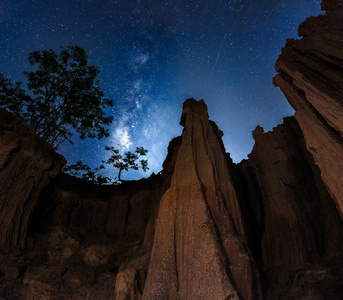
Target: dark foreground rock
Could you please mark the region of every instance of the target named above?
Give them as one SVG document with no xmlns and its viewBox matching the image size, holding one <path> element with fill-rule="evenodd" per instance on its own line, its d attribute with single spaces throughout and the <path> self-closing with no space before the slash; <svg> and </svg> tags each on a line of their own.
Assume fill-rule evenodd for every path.
<svg viewBox="0 0 343 300">
<path fill-rule="evenodd" d="M 343 231 L 343 224 L 333 200 L 324 184 L 319 171 L 306 147 L 303 135 L 294 117 L 284 119 L 284 124 L 277 126 L 272 132 L 264 133 L 262 127 L 257 127 L 254 133 L 255 145 L 249 159 L 239 164 L 236 168 L 236 185 L 238 189 L 243 212 L 247 225 L 251 248 L 260 271 L 265 299 L 326 299 L 325 294 L 334 292 L 340 294 L 343 282 L 334 274 L 339 274 L 342 267 Z M 329 280 L 336 277 L 336 282 Z"/>
<path fill-rule="evenodd" d="M 40 194 L 49 183 L 51 179 L 57 176 L 66 162 L 63 157 L 55 152 L 52 146 L 42 140 L 30 129 L 20 124 L 11 113 L 1 109 L 0 114 L 0 181 L 1 185 L 0 190 L 0 248 L 7 249 L 17 246 L 24 247 L 26 240 L 29 223 Z"/>
</svg>

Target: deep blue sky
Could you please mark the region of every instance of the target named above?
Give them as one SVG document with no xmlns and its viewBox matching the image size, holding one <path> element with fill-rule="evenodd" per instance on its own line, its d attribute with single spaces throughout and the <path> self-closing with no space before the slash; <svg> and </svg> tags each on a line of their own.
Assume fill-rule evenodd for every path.
<svg viewBox="0 0 343 300">
<path fill-rule="evenodd" d="M 121 0 L 0 0 L 0 72 L 13 79 L 24 81 L 23 71 L 29 69 L 28 54 L 36 50 L 52 49 L 59 52 L 60 47 L 70 43 L 83 47 L 89 56 L 89 62 L 100 68 L 99 78 L 106 97 L 114 100 L 116 106 L 107 113 L 114 113 L 115 119 L 111 128 L 112 135 L 106 140 L 76 141 L 75 145 L 62 147 L 60 151 L 71 164 L 80 159 L 94 167 L 107 157 L 103 145 L 110 145 L 122 150 L 134 150 L 136 146 L 142 146 L 149 150 L 148 156 L 150 173 L 133 172 L 123 174 L 122 179 L 135 178 L 155 172 L 159 172 L 167 152 L 168 143 L 173 137 L 181 134 L 182 128 L 179 123 L 183 101 L 188 98 L 204 99 L 208 105 L 210 118 L 215 121 L 224 133 L 223 139 L 226 149 L 236 163 L 249 154 L 254 144 L 251 133 L 257 125 L 262 125 L 266 132 L 282 122 L 282 118 L 294 114 L 280 90 L 272 86 L 272 78 L 275 74 L 274 64 L 287 38 L 296 38 L 298 25 L 309 16 L 320 14 L 320 0 L 229 0 L 197 1 Z"/>
</svg>

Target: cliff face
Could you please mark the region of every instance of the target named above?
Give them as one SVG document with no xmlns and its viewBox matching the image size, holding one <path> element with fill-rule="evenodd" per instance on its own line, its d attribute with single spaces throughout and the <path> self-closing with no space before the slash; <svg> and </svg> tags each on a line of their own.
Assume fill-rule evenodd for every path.
<svg viewBox="0 0 343 300">
<path fill-rule="evenodd" d="M 264 296 L 269 299 L 291 299 L 295 298 L 308 299 L 338 299 L 342 297 L 342 280 L 339 280 L 342 266 L 342 255 L 343 153 L 343 51 L 343 6 L 341 1 L 323 1 L 322 8 L 327 10 L 326 15 L 308 18 L 299 28 L 300 40 L 288 40 L 276 64 L 276 69 L 279 73 L 274 79 L 274 84 L 280 87 L 289 102 L 295 110 L 294 118 L 289 118 L 271 132 L 263 133 L 263 129 L 258 126 L 254 132 L 255 146 L 247 161 L 242 162 L 236 169 L 236 184 L 240 192 L 240 197 L 249 233 L 252 250 L 263 279 Z"/>
<path fill-rule="evenodd" d="M 188 99 L 184 104 L 181 121 L 184 128 L 182 136 L 171 140 L 162 173 L 136 182 L 127 182 L 119 186 L 97 186 L 59 173 L 65 160 L 31 131 L 14 120 L 11 114 L 0 110 L 0 297 L 11 299 L 39 299 L 255 299 L 343 299 L 343 64 L 343 5 L 341 1 L 323 0 L 322 7 L 327 10 L 326 15 L 308 18 L 299 28 L 300 40 L 289 40 L 276 64 L 278 74 L 274 79 L 274 84 L 279 86 L 296 112 L 294 117 L 285 118 L 284 123 L 266 133 L 258 125 L 253 134 L 255 145 L 248 159 L 235 166 L 225 151 L 221 140 L 222 132 L 208 118 L 205 102 Z"/>
<path fill-rule="evenodd" d="M 311 297 L 323 297 L 332 290 L 337 290 L 342 283 L 328 283 L 330 276 L 335 277 L 334 273 L 342 267 L 331 269 L 330 262 L 335 261 L 338 265 L 342 258 L 342 232 L 343 224 L 332 198 L 329 194 L 320 175 L 320 171 L 313 161 L 311 154 L 307 151 L 303 135 L 294 117 L 284 119 L 284 124 L 277 126 L 272 132 L 264 133 L 262 127 L 257 127 L 254 132 L 255 145 L 249 159 L 238 165 L 236 184 L 239 191 L 240 201 L 247 225 L 253 253 L 262 274 L 265 297 L 269 299 L 290 299 L 300 297 L 304 299 L 314 299 Z M 314 266 L 319 267 L 325 276 L 319 279 L 305 278 L 311 273 Z M 313 287 L 314 283 L 321 283 L 321 288 Z"/>
<path fill-rule="evenodd" d="M 97 186 L 76 178 L 65 175 L 60 175 L 46 191 L 41 196 L 42 200 L 36 209 L 31 231 L 48 231 L 57 226 L 62 226 L 73 231 L 78 231 L 83 233 L 104 234 L 109 237 L 116 238 L 121 238 L 125 237 L 134 240 L 143 240 L 147 224 L 156 207 L 161 196 L 162 181 L 162 176 L 154 175 L 149 178 L 134 182 L 126 182 L 117 186 Z"/>
<path fill-rule="evenodd" d="M 55 295 L 62 299 L 96 297 L 106 299 L 115 298 L 114 282 L 120 265 L 138 253 L 142 255 L 150 251 L 155 229 L 154 222 L 157 212 L 162 189 L 167 189 L 170 184 L 170 173 L 173 169 L 169 162 L 173 160 L 172 155 L 165 163 L 165 172 L 161 175 L 154 175 L 149 178 L 134 182 L 126 182 L 118 186 L 97 186 L 60 173 L 62 167 L 65 163 L 65 159 L 56 153 L 52 147 L 43 141 L 29 129 L 19 124 L 10 113 L 1 109 L 0 114 L 0 249 L 0 298 L 11 299 L 50 299 Z M 140 285 L 145 279 L 143 271 L 142 272 Z M 142 268 L 148 263 L 149 255 L 146 260 Z"/>
<path fill-rule="evenodd" d="M 276 64 L 276 69 L 280 74 L 274 78 L 274 85 L 279 86 L 296 112 L 295 117 L 303 133 L 308 151 L 312 154 L 315 164 L 319 167 L 323 181 L 342 218 L 343 216 L 343 187 L 340 179 L 343 175 L 343 57 L 343 14 L 342 1 L 322 1 L 322 8 L 327 10 L 326 15 L 309 18 L 299 26 L 299 35 L 304 37 L 299 40 L 289 40 L 283 50 Z"/>
<path fill-rule="evenodd" d="M 26 127 L 19 124 L 11 114 L 0 108 L 0 181 L 1 185 L 0 192 L 0 249 L 17 246 L 24 247 L 26 242 L 27 232 L 32 213 L 37 203 L 39 195 L 48 184 L 52 178 L 56 177 L 66 162 L 62 156 L 57 154 L 54 150 L 48 143 L 44 142 L 31 130 Z"/>
</svg>

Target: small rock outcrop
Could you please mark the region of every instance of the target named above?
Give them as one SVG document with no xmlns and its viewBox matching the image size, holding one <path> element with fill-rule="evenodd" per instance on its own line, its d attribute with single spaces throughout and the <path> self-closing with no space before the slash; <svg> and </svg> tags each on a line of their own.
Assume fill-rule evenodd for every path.
<svg viewBox="0 0 343 300">
<path fill-rule="evenodd" d="M 16 246 L 24 247 L 26 241 L 27 233 L 32 214 L 38 201 L 39 196 L 52 179 L 58 175 L 66 162 L 63 156 L 56 153 L 52 146 L 42 140 L 30 129 L 22 125 L 16 120 L 12 114 L 0 108 L 0 181 L 1 185 L 0 190 L 0 249 L 9 249 Z"/>
</svg>

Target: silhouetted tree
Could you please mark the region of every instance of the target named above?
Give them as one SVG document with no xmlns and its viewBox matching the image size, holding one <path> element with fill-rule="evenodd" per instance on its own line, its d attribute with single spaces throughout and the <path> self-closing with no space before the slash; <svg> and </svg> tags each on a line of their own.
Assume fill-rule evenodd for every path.
<svg viewBox="0 0 343 300">
<path fill-rule="evenodd" d="M 118 175 L 118 180 L 115 180 L 114 183 L 118 183 L 118 181 L 121 181 L 121 174 L 123 170 L 127 171 L 130 169 L 138 170 L 140 167 L 145 173 L 148 169 L 148 160 L 141 159 L 138 164 L 136 161 L 142 156 L 145 156 L 148 151 L 141 147 L 137 147 L 135 153 L 129 151 L 124 154 L 124 158 L 119 152 L 119 150 L 106 146 L 104 149 L 111 152 L 111 156 L 105 161 L 102 163 L 108 164 L 119 170 Z M 107 184 L 112 182 L 111 179 L 99 173 L 100 170 L 104 170 L 106 166 L 101 165 L 93 170 L 92 168 L 80 161 L 79 161 L 74 164 L 64 167 L 63 170 L 66 173 L 78 177 L 96 184 Z"/>
<path fill-rule="evenodd" d="M 96 78 L 100 71 L 94 66 L 88 66 L 88 60 L 85 50 L 80 47 L 70 45 L 62 48 L 60 54 L 56 54 L 53 50 L 35 51 L 29 54 L 29 61 L 31 65 L 37 67 L 37 71 L 23 72 L 27 78 L 27 92 L 21 88 L 22 82 L 14 83 L 0 73 L 0 106 L 12 111 L 20 121 L 32 128 L 44 139 L 51 143 L 56 148 L 65 141 L 72 143 L 71 138 L 75 130 L 82 140 L 87 137 L 94 138 L 100 138 L 108 136 L 109 132 L 104 126 L 108 125 L 114 120 L 112 116 L 105 116 L 104 107 L 113 106 L 113 101 L 105 98 L 103 92 L 99 86 L 99 82 Z"/>
<path fill-rule="evenodd" d="M 124 157 L 120 154 L 118 150 L 113 147 L 106 146 L 105 149 L 106 150 L 111 152 L 111 156 L 109 157 L 107 161 L 102 162 L 111 165 L 115 168 L 119 170 L 118 175 L 118 180 L 121 181 L 121 174 L 123 170 L 129 171 L 127 170 L 132 169 L 137 170 L 140 168 L 145 172 L 149 169 L 148 166 L 148 161 L 143 159 L 139 161 L 139 165 L 136 161 L 142 156 L 145 156 L 148 151 L 149 150 L 146 150 L 142 147 L 137 147 L 135 153 L 133 153 L 129 151 L 124 154 Z"/>
<path fill-rule="evenodd" d="M 106 168 L 102 165 L 97 168 L 96 167 L 93 171 L 88 165 L 84 164 L 82 161 L 78 161 L 74 164 L 70 165 L 63 168 L 63 171 L 68 174 L 78 177 L 95 184 L 106 184 L 111 183 L 111 179 L 103 175 L 98 173 L 101 169 L 102 170 Z"/>
</svg>

